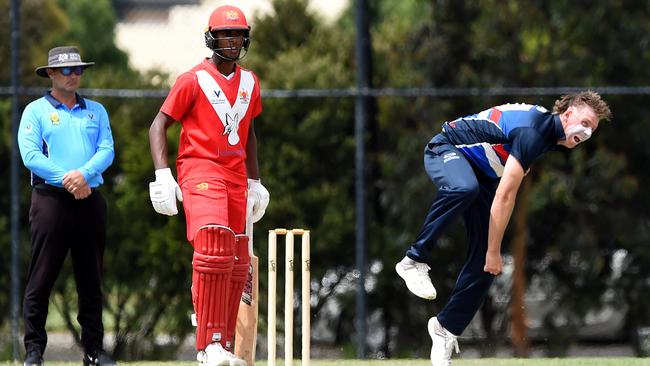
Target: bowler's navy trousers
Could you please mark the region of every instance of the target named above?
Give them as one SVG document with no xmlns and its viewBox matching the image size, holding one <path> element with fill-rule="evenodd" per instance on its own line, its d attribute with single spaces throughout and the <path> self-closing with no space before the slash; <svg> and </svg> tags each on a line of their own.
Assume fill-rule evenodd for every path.
<svg viewBox="0 0 650 366">
<path fill-rule="evenodd" d="M 424 163 L 427 174 L 438 188 L 437 196 L 427 215 L 422 229 L 415 242 L 407 252 L 407 256 L 415 261 L 427 263 L 431 252 L 442 233 L 454 220 L 462 214 L 468 234 L 468 252 L 450 299 L 437 316 L 440 324 L 455 335 L 460 335 L 469 324 L 486 296 L 494 276 L 484 271 L 485 259 L 487 247 L 490 210 L 498 182 L 475 170 L 458 149 L 447 141 L 446 136 L 442 133 L 433 138 L 425 148 Z"/>
</svg>

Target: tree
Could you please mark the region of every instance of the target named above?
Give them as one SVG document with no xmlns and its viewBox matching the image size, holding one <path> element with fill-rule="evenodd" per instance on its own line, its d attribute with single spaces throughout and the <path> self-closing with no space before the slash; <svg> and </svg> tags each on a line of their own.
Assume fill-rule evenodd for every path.
<svg viewBox="0 0 650 366">
<path fill-rule="evenodd" d="M 563 1 L 485 1 L 375 1 L 370 6 L 375 87 L 485 88 L 495 86 L 556 86 L 645 85 L 649 35 L 644 4 L 625 2 L 591 4 L 580 9 Z M 508 234 L 503 244 L 506 252 L 511 239 L 525 234 L 527 258 L 525 267 L 528 284 L 533 279 L 544 284 L 553 307 L 541 330 L 555 341 L 548 345 L 549 354 L 564 355 L 569 345 L 578 340 L 587 314 L 609 305 L 629 312 L 628 333 L 650 322 L 648 287 L 650 260 L 646 249 L 649 196 L 642 190 L 650 178 L 644 167 L 650 151 L 644 137 L 650 133 L 645 108 L 647 96 L 606 94 L 618 123 L 603 124 L 593 139 L 570 154 L 552 153 L 537 162 L 528 178 L 527 230 Z M 325 326 L 326 342 L 353 356 L 354 259 L 353 102 L 347 98 L 264 99 L 264 112 L 255 122 L 259 143 L 261 178 L 273 196 L 264 219 L 256 227 L 256 252 L 265 263 L 264 232 L 274 227 L 304 227 L 312 230 L 312 277 L 314 327 Z M 170 358 L 184 337 L 193 332 L 188 320 L 191 247 L 185 245 L 183 219 L 157 216 L 148 204 L 147 187 L 153 171 L 147 145 L 147 130 L 161 100 L 101 98 L 111 117 L 117 153 L 102 190 L 108 199 L 110 218 L 105 281 L 107 325 L 116 338 L 116 352 L 123 358 Z M 368 293 L 371 357 L 427 357 L 425 321 L 439 309 L 443 301 L 424 303 L 410 294 L 392 269 L 418 231 L 435 191 L 422 170 L 422 149 L 443 121 L 508 101 L 527 102 L 551 107 L 556 96 L 478 96 L 466 97 L 377 97 L 377 123 L 371 152 L 373 175 L 370 197 Z M 354 87 L 354 15 L 351 7 L 335 22 L 325 22 L 310 11 L 307 0 L 274 0 L 272 13 L 258 15 L 253 22 L 251 51 L 243 63 L 259 75 L 264 89 L 350 88 Z M 152 88 L 155 73 L 141 75 L 127 68 L 123 54 L 111 42 L 115 20 L 106 1 L 58 2 L 30 0 L 21 2 L 26 17 L 23 23 L 23 80 L 26 85 L 45 85 L 45 80 L 34 77 L 32 69 L 43 64 L 45 51 L 61 42 L 78 44 L 85 58 L 99 63 L 84 76 L 85 87 Z M 439 300 L 447 299 L 458 273 L 465 241 L 460 224 L 443 236 L 431 263 Z M 470 337 L 485 338 L 486 349 L 507 342 L 507 307 L 495 296 L 483 310 L 483 325 L 467 330 Z M 75 330 L 73 285 L 70 281 L 60 281 L 54 301 Z M 8 103 L 0 100 L 1 153 L 9 153 Z M 172 342 L 163 348 L 154 341 L 157 334 L 171 334 Z M 7 230 L 0 237 L 0 248 L 9 248 Z M 8 84 L 8 68 L 0 68 L 0 78 Z M 7 289 L 7 278 L 0 273 L 0 289 Z M 615 258 L 624 258 L 622 267 L 611 266 Z M 0 212 L 0 225 L 7 225 L 7 214 Z M 28 192 L 23 192 L 22 207 L 28 207 Z M 0 296 L 0 310 L 6 309 L 6 297 Z M 173 146 L 179 131 L 169 131 Z M 263 267 L 260 288 L 267 288 Z M 0 250 L 0 260 L 5 260 L 8 250 Z M 263 296 L 259 313 L 265 313 Z M 0 41 L 0 51 L 9 49 Z M 260 331 L 266 326 L 261 316 Z"/>
<path fill-rule="evenodd" d="M 147 187 L 152 169 L 146 142 L 148 125 L 160 104 L 157 100 L 132 100 L 101 99 L 111 118 L 117 153 L 114 163 L 104 175 L 106 183 L 101 189 L 109 204 L 109 230 L 105 261 L 105 307 L 107 318 L 106 329 L 114 336 L 115 352 L 122 358 L 143 357 L 170 357 L 191 329 L 187 310 L 191 308 L 187 285 L 189 275 L 187 271 L 188 249 L 183 243 L 182 227 L 178 221 L 168 223 L 150 209 Z M 153 73 L 141 75 L 128 68 L 125 54 L 114 46 L 113 37 L 116 20 L 108 0 L 92 1 L 60 2 L 31 0 L 21 2 L 22 23 L 21 34 L 22 85 L 46 85 L 46 81 L 34 75 L 33 68 L 45 64 L 48 49 L 63 44 L 78 45 L 85 60 L 96 61 L 96 66 L 84 75 L 84 87 L 99 87 L 149 88 L 156 87 L 150 80 L 165 79 Z M 79 329 L 74 317 L 76 310 L 76 295 L 68 264 L 61 275 L 52 296 L 54 307 L 61 315 L 67 327 L 79 344 Z M 3 102 L 0 119 L 4 136 L 0 148 L 8 154 L 11 138 L 9 128 L 8 103 Z M 27 223 L 29 189 L 23 189 L 21 200 L 22 223 Z M 155 339 L 158 333 L 168 334 L 173 341 L 168 345 L 159 346 Z M 8 295 L 0 296 L 1 317 L 8 313 Z M 22 243 L 29 243 L 28 226 L 22 225 Z M 0 277 L 0 288 L 8 289 L 8 273 Z M 0 237 L 0 247 L 9 248 L 8 233 Z M 21 177 L 23 187 L 28 187 L 28 175 L 25 170 Z M 22 259 L 27 262 L 29 246 L 23 245 Z M 7 213 L 0 213 L 0 223 L 4 225 L 8 222 Z M 8 195 L 2 195 L 0 199 L 8 204 Z M 8 193 L 7 181 L 0 183 Z M 6 84 L 9 76 L 1 76 Z M 9 249 L 0 251 L 8 256 Z M 3 262 L 8 263 L 8 258 L 2 256 Z M 0 5 L 7 7 L 7 1 L 3 1 Z M 9 49 L 2 42 L 0 48 Z M 8 75 L 4 68 L 1 75 Z"/>
<path fill-rule="evenodd" d="M 31 66 L 42 62 L 41 55 L 37 55 L 36 50 L 43 46 L 51 37 L 44 31 L 48 28 L 61 26 L 61 15 L 57 8 L 48 2 L 44 4 L 36 1 L 22 1 L 20 5 L 21 44 L 20 55 L 19 76 L 22 86 L 36 77 Z M 0 261 L 7 270 L 0 273 L 0 327 L 7 329 L 10 312 L 10 266 L 11 260 L 10 239 L 10 209 L 0 211 L 0 227 L 3 231 L 0 235 Z M 0 154 L 4 157 L 11 157 L 11 149 L 16 138 L 11 134 L 11 101 L 3 98 L 0 102 Z M 0 43 L 0 54 L 9 61 L 11 20 L 9 16 L 0 18 L 0 33 L 2 37 Z M 10 62 L 2 62 L 0 66 L 0 84 L 7 87 L 10 83 Z M 27 212 L 24 208 L 29 204 L 29 194 L 23 189 L 19 198 L 21 216 L 19 220 L 27 223 Z M 10 159 L 6 158 L 0 161 L 0 170 L 7 176 L 10 169 Z M 0 0 L 0 10 L 5 14 L 10 14 L 10 2 L 6 0 Z M 10 208 L 10 198 L 9 194 L 0 195 L 0 203 L 2 207 Z M 4 192 L 10 192 L 9 179 L 2 179 L 0 183 L 0 189 Z M 22 246 L 20 256 L 22 263 L 26 263 L 27 253 L 27 246 Z M 27 173 L 20 175 L 21 187 L 29 186 Z M 28 234 L 24 227 L 20 235 L 21 243 L 26 243 Z M 0 339 L 0 347 L 4 347 L 5 343 L 12 344 L 3 335 Z M 34 36 L 34 39 L 25 40 L 25 35 Z M 9 330 L 2 334 L 10 334 Z M 29 17 L 25 14 L 35 14 Z"/>
</svg>

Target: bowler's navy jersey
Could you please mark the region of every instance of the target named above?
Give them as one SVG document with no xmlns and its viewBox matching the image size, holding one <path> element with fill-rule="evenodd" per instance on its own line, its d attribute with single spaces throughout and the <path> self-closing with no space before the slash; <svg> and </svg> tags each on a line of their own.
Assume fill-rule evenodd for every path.
<svg viewBox="0 0 650 366">
<path fill-rule="evenodd" d="M 466 116 L 450 122 L 445 122 L 442 127 L 443 131 L 449 142 L 456 146 L 473 165 L 492 178 L 501 178 L 508 155 L 514 156 L 525 170 L 542 154 L 557 147 L 557 141 L 565 137 L 559 115 L 553 114 L 541 106 L 517 103 L 496 106 L 473 115 Z"/>
</svg>

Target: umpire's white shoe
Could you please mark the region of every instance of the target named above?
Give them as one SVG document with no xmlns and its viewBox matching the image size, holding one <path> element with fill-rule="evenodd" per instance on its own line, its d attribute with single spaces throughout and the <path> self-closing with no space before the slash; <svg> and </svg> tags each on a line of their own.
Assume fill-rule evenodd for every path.
<svg viewBox="0 0 650 366">
<path fill-rule="evenodd" d="M 414 294 L 419 297 L 429 300 L 435 299 L 437 294 L 435 289 L 428 274 L 430 267 L 425 263 L 417 262 L 405 256 L 401 261 L 396 264 L 395 268 L 397 273 L 405 282 L 409 290 Z"/>
<path fill-rule="evenodd" d="M 432 366 L 451 366 L 451 359 L 452 351 L 454 350 L 459 354 L 459 348 L 456 336 L 444 328 L 438 321 L 436 317 L 431 317 L 428 322 L 428 331 L 432 340 L 432 345 L 430 357 L 431 358 Z"/>
<path fill-rule="evenodd" d="M 197 361 L 199 361 L 199 366 L 231 366 L 230 358 L 227 353 L 227 351 L 223 348 L 219 342 L 215 342 L 210 344 L 203 350 L 197 353 Z"/>
</svg>

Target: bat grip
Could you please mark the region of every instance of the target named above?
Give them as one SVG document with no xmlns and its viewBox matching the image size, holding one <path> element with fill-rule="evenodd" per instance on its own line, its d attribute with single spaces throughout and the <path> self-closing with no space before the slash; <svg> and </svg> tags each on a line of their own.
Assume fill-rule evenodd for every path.
<svg viewBox="0 0 650 366">
<path fill-rule="evenodd" d="M 253 257 L 253 224 L 252 220 L 251 215 L 247 215 L 246 222 L 245 234 L 248 236 L 249 240 L 248 239 L 249 255 Z"/>
<path fill-rule="evenodd" d="M 246 218 L 245 227 L 245 233 L 248 237 L 249 254 L 252 258 L 253 254 L 253 222 L 252 218 L 253 208 L 254 202 L 249 198 L 247 198 Z"/>
</svg>

